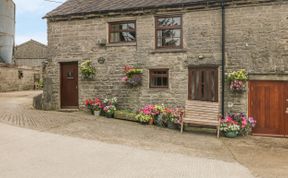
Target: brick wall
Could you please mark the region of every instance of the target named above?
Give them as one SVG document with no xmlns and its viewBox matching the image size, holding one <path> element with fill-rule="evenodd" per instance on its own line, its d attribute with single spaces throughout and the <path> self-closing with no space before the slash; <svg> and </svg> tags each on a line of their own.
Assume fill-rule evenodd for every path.
<svg viewBox="0 0 288 178">
<path fill-rule="evenodd" d="M 88 58 L 92 60 L 96 68 L 97 73 L 94 81 L 79 81 L 80 104 L 85 98 L 115 96 L 119 97 L 121 107 L 137 108 L 147 103 L 164 103 L 183 106 L 188 94 L 188 65 L 221 64 L 221 9 L 215 9 L 204 10 L 183 10 L 183 30 L 184 50 L 179 52 L 173 52 L 159 53 L 155 51 L 155 28 L 154 13 L 138 16 L 105 17 L 92 19 L 49 22 L 48 27 L 49 55 L 50 62 L 45 75 L 46 87 L 44 94 L 47 105 L 46 109 L 58 109 L 60 105 L 60 99 L 59 62 L 72 61 L 82 61 Z M 227 72 L 244 67 L 251 73 L 282 72 L 287 73 L 287 25 L 288 20 L 287 3 L 247 7 L 229 7 L 227 11 L 227 26 L 226 30 L 227 36 L 226 42 Z M 107 39 L 109 21 L 137 20 L 137 43 L 128 46 L 110 45 L 103 47 L 96 44 L 98 39 Z M 143 85 L 138 88 L 128 88 L 120 80 L 123 75 L 122 69 L 125 64 L 136 64 L 142 66 L 144 70 Z M 169 89 L 149 89 L 149 70 L 154 68 L 169 68 Z M 225 110 L 237 110 L 245 111 L 247 104 L 247 93 L 240 96 L 234 96 L 231 92 L 226 92 L 226 107 L 230 101 L 234 103 L 234 107 Z M 96 61 L 103 56 L 106 60 L 104 64 L 100 64 Z M 219 84 L 221 79 L 219 75 Z"/>
</svg>

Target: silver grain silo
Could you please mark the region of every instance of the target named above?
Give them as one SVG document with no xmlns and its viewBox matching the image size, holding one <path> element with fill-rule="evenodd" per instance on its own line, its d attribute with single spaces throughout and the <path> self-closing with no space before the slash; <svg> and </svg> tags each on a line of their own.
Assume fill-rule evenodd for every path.
<svg viewBox="0 0 288 178">
<path fill-rule="evenodd" d="M 0 0 L 0 61 L 7 63 L 12 63 L 13 51 L 14 44 L 15 28 L 15 3 L 11 0 Z"/>
</svg>

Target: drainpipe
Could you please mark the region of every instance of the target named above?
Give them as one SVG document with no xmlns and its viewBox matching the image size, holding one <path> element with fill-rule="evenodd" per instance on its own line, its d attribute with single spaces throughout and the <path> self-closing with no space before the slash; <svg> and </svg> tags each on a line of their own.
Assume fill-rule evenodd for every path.
<svg viewBox="0 0 288 178">
<path fill-rule="evenodd" d="M 222 96 L 221 102 L 222 107 L 221 109 L 221 113 L 223 117 L 225 114 L 225 100 L 224 102 L 225 98 L 225 0 L 221 0 L 222 23 L 222 89 L 221 98 Z"/>
</svg>

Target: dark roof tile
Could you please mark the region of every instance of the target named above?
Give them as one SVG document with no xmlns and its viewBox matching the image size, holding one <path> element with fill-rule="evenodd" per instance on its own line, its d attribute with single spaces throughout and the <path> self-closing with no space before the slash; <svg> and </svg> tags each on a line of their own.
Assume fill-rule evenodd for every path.
<svg viewBox="0 0 288 178">
<path fill-rule="evenodd" d="M 201 2 L 203 2 L 206 0 L 67 0 L 67 1 L 46 15 L 45 18 L 57 17 L 73 15 L 80 15 L 92 13 L 100 13 L 117 11 L 140 10 L 144 8 L 147 9 L 151 9 L 155 8 L 176 6 L 189 5 Z"/>
</svg>

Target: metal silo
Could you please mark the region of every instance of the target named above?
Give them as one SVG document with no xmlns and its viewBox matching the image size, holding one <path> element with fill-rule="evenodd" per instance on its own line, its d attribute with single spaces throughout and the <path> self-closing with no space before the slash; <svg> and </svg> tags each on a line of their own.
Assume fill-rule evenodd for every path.
<svg viewBox="0 0 288 178">
<path fill-rule="evenodd" d="M 11 0 L 0 0 L 0 60 L 1 60 L 6 63 L 12 63 L 13 51 L 14 44 L 15 26 L 15 3 Z"/>
</svg>

